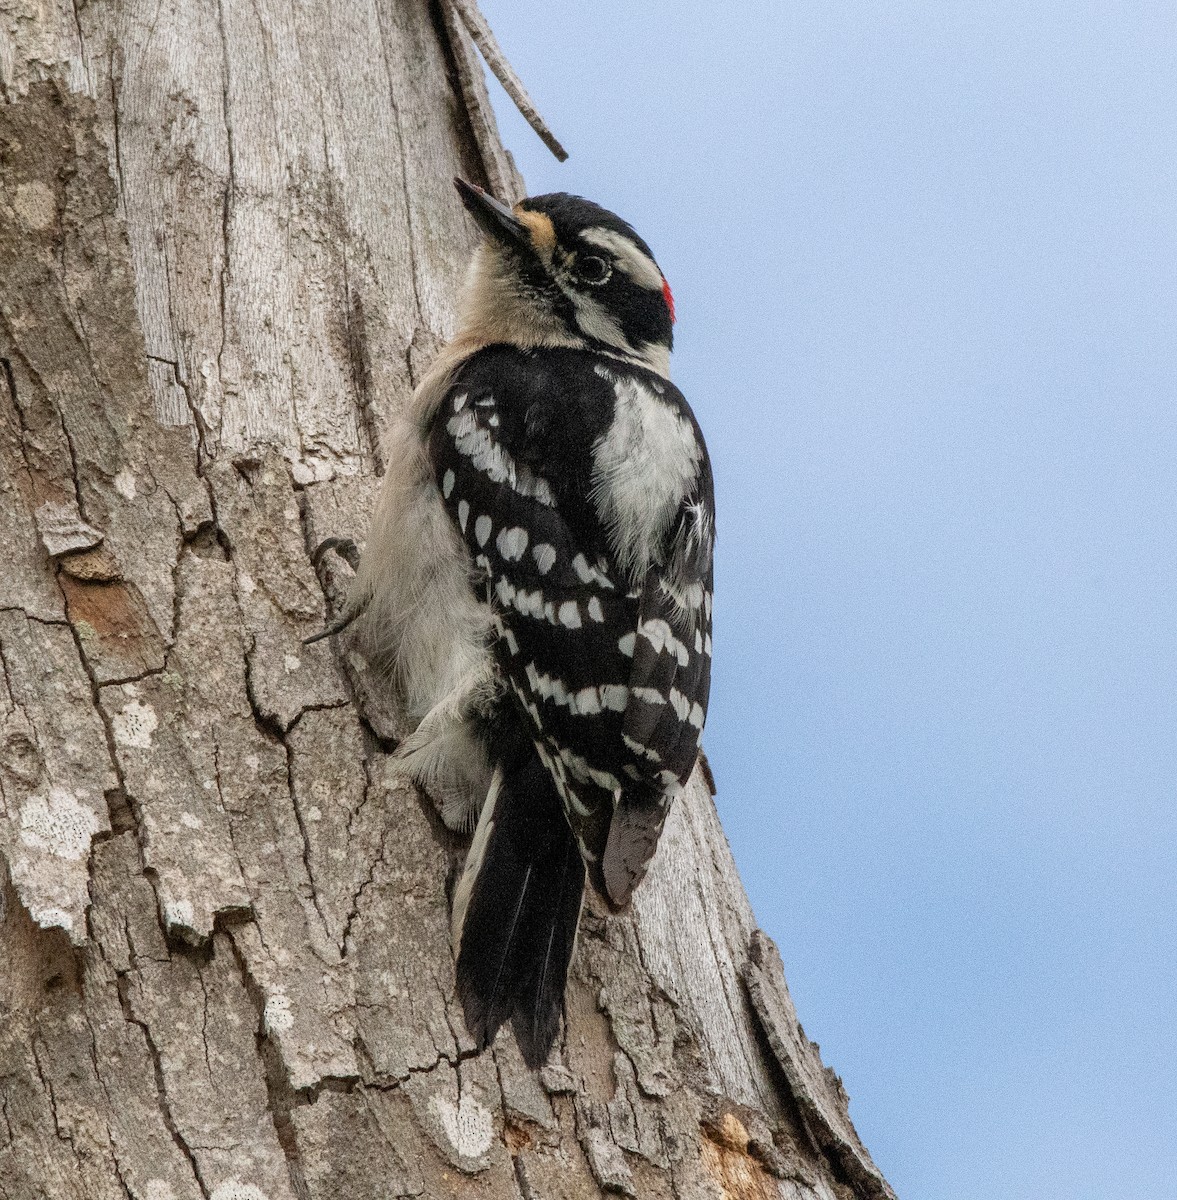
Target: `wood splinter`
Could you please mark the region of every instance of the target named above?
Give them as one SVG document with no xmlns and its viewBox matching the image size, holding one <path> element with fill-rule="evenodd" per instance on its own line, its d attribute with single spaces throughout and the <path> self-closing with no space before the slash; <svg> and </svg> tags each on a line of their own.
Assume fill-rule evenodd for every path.
<svg viewBox="0 0 1177 1200">
<path fill-rule="evenodd" d="M 529 96 L 522 82 L 499 46 L 493 33 L 474 0 L 450 0 L 453 11 L 458 15 L 484 60 L 524 118 L 560 162 L 568 159 L 568 153 L 555 136 Z"/>
</svg>

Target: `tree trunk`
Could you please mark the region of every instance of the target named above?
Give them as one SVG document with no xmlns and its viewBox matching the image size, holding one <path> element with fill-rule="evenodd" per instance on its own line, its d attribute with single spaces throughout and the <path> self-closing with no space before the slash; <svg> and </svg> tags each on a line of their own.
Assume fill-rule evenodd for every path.
<svg viewBox="0 0 1177 1200">
<path fill-rule="evenodd" d="M 390 770 L 389 751 L 402 731 L 381 686 L 346 639 L 303 646 L 341 596 L 350 568 L 327 538 L 363 538 L 381 467 L 376 433 L 452 329 L 452 299 L 475 235 L 449 183 L 456 172 L 509 192 L 519 185 L 499 142 L 470 39 L 450 1 L 0 0 L 0 762 L 0 1198 L 350 1200 L 401 1197 L 889 1197 L 891 1193 L 850 1127 L 843 1090 L 799 1029 L 772 942 L 757 931 L 704 782 L 697 777 L 671 818 L 653 869 L 628 916 L 586 911 L 558 1053 L 538 1076 L 526 1070 L 508 1030 L 490 1053 L 475 1056 L 454 998 L 447 891 L 465 847 Z"/>
</svg>

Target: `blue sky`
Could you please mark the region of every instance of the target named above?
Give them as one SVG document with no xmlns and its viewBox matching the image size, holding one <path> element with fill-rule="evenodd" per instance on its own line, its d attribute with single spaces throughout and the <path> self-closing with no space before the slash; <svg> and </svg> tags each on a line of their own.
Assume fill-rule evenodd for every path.
<svg viewBox="0 0 1177 1200">
<path fill-rule="evenodd" d="M 716 676 L 707 733 L 724 823 L 760 922 L 779 943 L 804 1027 L 846 1082 L 859 1131 L 903 1200 L 1164 1200 L 1177 1197 L 1177 44 L 1173 2 L 931 3 L 824 0 L 760 3 L 482 0 L 500 41 L 572 157 L 560 166 L 502 101 L 500 125 L 532 191 L 574 190 L 617 210 L 649 241 L 674 289 L 679 317 L 674 373 L 706 430 L 718 480 Z"/>
</svg>

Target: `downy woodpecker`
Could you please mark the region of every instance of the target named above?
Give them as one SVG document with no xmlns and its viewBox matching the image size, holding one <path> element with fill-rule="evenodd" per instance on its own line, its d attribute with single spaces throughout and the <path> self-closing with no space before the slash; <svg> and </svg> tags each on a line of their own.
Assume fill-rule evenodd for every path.
<svg viewBox="0 0 1177 1200">
<path fill-rule="evenodd" d="M 374 657 L 392 670 L 416 729 L 397 749 L 404 768 L 439 804 L 450 827 L 477 826 L 454 897 L 452 924 L 459 994 L 470 1034 L 484 1048 L 509 1018 L 527 1063 L 542 1065 L 556 1036 L 587 876 L 611 908 L 623 908 L 646 872 L 671 803 L 694 769 L 709 697 L 714 503 L 708 454 L 692 411 L 668 377 L 674 311 L 671 292 L 647 245 L 626 222 L 594 203 L 564 193 L 532 197 L 511 208 L 460 178 L 454 184 L 484 234 L 464 289 L 459 334 L 443 351 L 386 438 L 386 477 L 349 608 L 362 611 L 362 635 Z"/>
</svg>

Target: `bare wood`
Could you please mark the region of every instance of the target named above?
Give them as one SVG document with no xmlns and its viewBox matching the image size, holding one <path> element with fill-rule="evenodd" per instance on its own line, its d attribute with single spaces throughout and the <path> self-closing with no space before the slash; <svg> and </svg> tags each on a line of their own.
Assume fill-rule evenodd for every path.
<svg viewBox="0 0 1177 1200">
<path fill-rule="evenodd" d="M 456 5 L 444 2 L 442 9 L 462 96 L 486 171 L 491 194 L 511 205 L 525 196 L 525 187 L 511 156 L 501 142 L 481 63 L 467 24 Z"/>
<path fill-rule="evenodd" d="M 773 946 L 757 931 L 703 779 L 697 778 L 669 821 L 664 847 L 628 916 L 587 913 L 558 1055 L 535 1075 L 505 1033 L 489 1055 L 474 1056 L 454 1000 L 447 894 L 465 848 L 396 774 L 390 752 L 405 719 L 346 638 L 303 645 L 337 607 L 351 571 L 341 538 L 362 543 L 382 467 L 377 432 L 453 329 L 452 297 L 474 236 L 448 182 L 458 172 L 516 197 L 522 188 L 498 137 L 466 28 L 491 62 L 482 19 L 422 0 L 319 3 L 6 0 L 0 10 L 0 774 L 0 1195 L 94 1200 L 355 1200 L 389 1196 L 762 1198 L 890 1197 L 848 1120 L 844 1092 L 800 1032 Z"/>
</svg>

